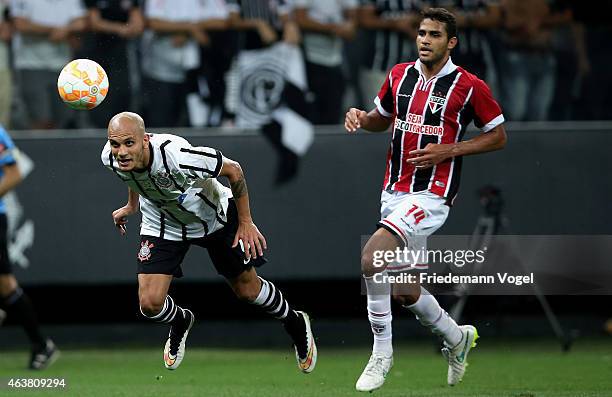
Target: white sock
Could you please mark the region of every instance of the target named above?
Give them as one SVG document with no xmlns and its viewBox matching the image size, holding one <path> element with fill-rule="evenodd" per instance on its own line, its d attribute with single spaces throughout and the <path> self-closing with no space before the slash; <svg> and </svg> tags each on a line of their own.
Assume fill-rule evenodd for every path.
<svg viewBox="0 0 612 397">
<path fill-rule="evenodd" d="M 412 305 L 405 306 L 414 313 L 419 321 L 425 326 L 429 328 L 435 334 L 443 338 L 446 343 L 449 347 L 453 347 L 460 343 L 462 336 L 462 332 L 454 320 L 440 306 L 435 297 L 421 286 L 421 293 L 417 302 Z"/>
<path fill-rule="evenodd" d="M 374 339 L 373 346 L 373 353 L 382 353 L 387 356 L 392 355 L 393 351 L 392 344 L 392 330 L 391 297 L 391 287 L 389 283 L 378 283 L 374 282 L 373 277 L 364 277 L 367 290 L 367 304 L 368 316 L 373 334 Z"/>
</svg>

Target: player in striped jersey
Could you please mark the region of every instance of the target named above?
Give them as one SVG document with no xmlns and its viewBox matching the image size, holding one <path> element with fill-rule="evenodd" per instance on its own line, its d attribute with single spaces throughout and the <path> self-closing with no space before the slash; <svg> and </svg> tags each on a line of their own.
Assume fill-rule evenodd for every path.
<svg viewBox="0 0 612 397">
<path fill-rule="evenodd" d="M 272 316 L 280 320 L 294 343 L 298 365 L 301 371 L 308 373 L 315 368 L 317 353 L 308 315 L 300 311 L 294 311 L 273 283 L 258 276 L 254 268 L 265 264 L 263 252 L 266 248 L 266 241 L 251 218 L 247 188 L 242 169 L 238 163 L 225 157 L 217 150 L 206 147 L 193 147 L 184 139 L 175 135 L 146 133 L 143 119 L 135 113 L 124 112 L 112 117 L 108 129 L 108 139 L 101 156 L 103 164 L 128 185 L 128 203 L 113 212 L 113 221 L 123 236 L 126 232 L 127 217 L 140 210 L 142 214 L 141 241 L 137 258 L 140 308 L 143 316 L 152 321 L 172 325 L 164 350 L 164 366 L 171 370 L 178 368 L 184 356 L 186 338 L 194 322 L 193 312 L 179 307 L 167 293 L 173 277 L 182 277 L 181 263 L 191 244 L 206 248 L 218 273 L 224 276 L 239 298 L 259 307 Z M 215 179 L 222 176 L 229 179 L 230 190 Z"/>
<path fill-rule="evenodd" d="M 449 54 L 457 43 L 455 17 L 445 9 L 435 8 L 424 12 L 416 40 L 419 56 L 416 62 L 398 64 L 392 68 L 375 100 L 376 107 L 370 113 L 352 107 L 346 114 L 345 127 L 351 133 L 361 128 L 371 131 L 385 131 L 393 125 L 392 141 L 387 158 L 387 167 L 381 199 L 381 218 L 378 229 L 365 245 L 362 254 L 362 270 L 367 288 L 368 314 L 374 336 L 373 354 L 355 387 L 360 391 L 371 391 L 382 386 L 393 361 L 390 296 L 392 292 L 392 285 L 376 282 L 375 274 L 427 268 L 427 261 L 377 264 L 374 259 L 375 253 L 403 247 L 418 251 L 425 247 L 425 239 L 443 225 L 448 215 L 450 206 L 457 192 L 462 156 L 501 149 L 505 145 L 506 137 L 501 110 L 485 83 L 464 69 L 453 64 Z M 393 295 L 401 305 L 412 311 L 423 325 L 444 340 L 443 352 L 449 363 L 447 379 L 449 385 L 455 385 L 462 379 L 467 364 L 466 359 L 478 336 L 475 328 L 470 325 L 458 326 L 429 292 L 417 284 L 393 284 Z M 484 132 L 471 140 L 461 141 L 466 128 L 472 121 Z"/>
</svg>

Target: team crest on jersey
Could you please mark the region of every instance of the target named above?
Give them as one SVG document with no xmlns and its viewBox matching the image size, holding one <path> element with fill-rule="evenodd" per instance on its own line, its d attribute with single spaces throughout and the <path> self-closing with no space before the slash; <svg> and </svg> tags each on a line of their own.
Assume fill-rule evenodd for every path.
<svg viewBox="0 0 612 397">
<path fill-rule="evenodd" d="M 445 96 L 441 93 L 436 92 L 431 95 L 429 99 L 428 104 L 432 113 L 436 113 L 442 109 L 445 104 L 446 100 Z"/>
<path fill-rule="evenodd" d="M 168 188 L 172 186 L 172 181 L 168 173 L 164 172 L 158 172 L 154 177 L 156 184 L 161 188 Z"/>
<path fill-rule="evenodd" d="M 138 259 L 142 262 L 143 262 L 150 259 L 151 257 L 151 250 L 154 246 L 154 243 L 149 243 L 148 239 L 147 241 L 141 242 L 141 247 L 138 254 Z"/>
</svg>

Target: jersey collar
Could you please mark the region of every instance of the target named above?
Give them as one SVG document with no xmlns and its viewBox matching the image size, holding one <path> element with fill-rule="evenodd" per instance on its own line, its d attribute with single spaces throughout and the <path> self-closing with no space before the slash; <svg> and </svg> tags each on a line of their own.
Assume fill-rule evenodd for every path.
<svg viewBox="0 0 612 397">
<path fill-rule="evenodd" d="M 149 140 L 149 151 L 150 155 L 149 160 L 147 167 L 147 170 L 151 170 L 153 162 L 154 162 L 154 151 L 153 146 L 151 140 Z"/>
<path fill-rule="evenodd" d="M 149 150 L 150 156 L 149 161 L 147 167 L 140 169 L 135 169 L 132 171 L 139 173 L 150 171 L 154 160 L 154 152 L 153 147 L 151 141 L 149 141 Z"/>
<path fill-rule="evenodd" d="M 437 78 L 445 76 L 453 72 L 457 69 L 457 67 L 452 61 L 450 55 L 448 60 L 441 70 L 434 76 L 431 78 Z M 414 67 L 419 73 L 425 75 L 422 71 L 422 64 L 420 60 L 421 59 L 417 59 L 415 63 Z"/>
</svg>

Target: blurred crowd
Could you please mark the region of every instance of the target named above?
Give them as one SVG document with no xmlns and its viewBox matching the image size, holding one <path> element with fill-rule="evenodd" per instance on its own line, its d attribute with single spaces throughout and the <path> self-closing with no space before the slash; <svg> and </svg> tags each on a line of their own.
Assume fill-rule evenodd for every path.
<svg viewBox="0 0 612 397">
<path fill-rule="evenodd" d="M 3 12 L 0 32 L 0 123 L 15 128 L 31 129 L 104 127 L 113 114 L 125 110 L 141 112 L 150 127 L 231 125 L 238 109 L 228 106 L 226 91 L 234 60 L 240 52 L 261 49 L 282 41 L 301 47 L 308 81 L 311 120 L 317 124 L 339 124 L 348 105 L 372 109 L 372 100 L 393 64 L 416 60 L 415 40 L 420 10 L 432 6 L 444 6 L 456 13 L 459 30 L 459 46 L 452 52 L 453 61 L 487 81 L 502 104 L 507 119 L 514 121 L 551 120 L 612 119 L 612 73 L 608 69 L 612 56 L 606 43 L 612 30 L 609 23 L 612 7 L 604 2 L 599 3 L 556 0 L 215 0 L 0 0 Z M 56 80 L 61 68 L 73 58 L 90 58 L 102 64 L 112 85 L 108 97 L 100 107 L 90 112 L 75 112 L 65 107 L 57 97 Z"/>
</svg>

